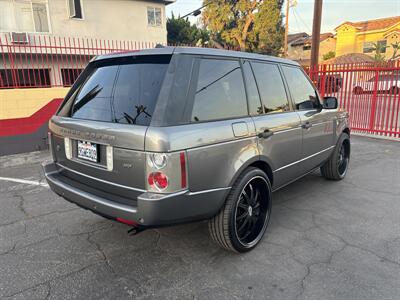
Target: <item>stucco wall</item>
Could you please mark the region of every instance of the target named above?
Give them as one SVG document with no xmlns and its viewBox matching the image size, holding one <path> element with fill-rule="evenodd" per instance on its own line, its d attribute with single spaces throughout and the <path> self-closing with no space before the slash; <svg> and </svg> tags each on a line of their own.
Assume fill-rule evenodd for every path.
<svg viewBox="0 0 400 300">
<path fill-rule="evenodd" d="M 97 38 L 109 40 L 131 40 L 147 42 L 155 42 L 166 43 L 167 34 L 166 29 L 165 6 L 164 4 L 149 1 L 129 0 L 82 0 L 83 13 L 84 19 L 82 20 L 69 18 L 69 12 L 66 0 L 50 0 L 48 3 L 49 7 L 51 28 L 52 34 L 59 36 L 84 37 Z M 161 8 L 162 14 L 162 27 L 157 27 L 149 26 L 147 22 L 147 7 L 157 7 Z"/>
<path fill-rule="evenodd" d="M 311 50 L 303 50 L 303 45 L 295 46 L 291 46 L 291 44 L 288 48 L 288 56 L 290 59 L 299 60 L 303 60 L 310 59 L 311 57 Z M 320 63 L 323 59 L 323 55 L 331 51 L 335 51 L 336 46 L 336 42 L 335 38 L 330 38 L 326 39 L 320 43 L 319 56 Z"/>
<path fill-rule="evenodd" d="M 387 46 L 390 46 L 386 50 L 385 56 L 388 60 L 392 55 L 393 51 L 391 45 L 393 43 L 400 41 L 400 34 L 392 34 L 386 37 L 386 30 L 373 31 L 367 32 L 357 32 L 354 27 L 348 25 L 344 25 L 339 27 L 337 31 L 336 56 L 352 53 L 363 53 L 363 46 L 365 42 L 375 42 L 387 39 Z M 370 53 L 364 53 L 373 57 L 375 55 L 375 51 Z M 400 24 L 390 29 L 393 30 L 397 28 L 400 30 Z"/>
</svg>

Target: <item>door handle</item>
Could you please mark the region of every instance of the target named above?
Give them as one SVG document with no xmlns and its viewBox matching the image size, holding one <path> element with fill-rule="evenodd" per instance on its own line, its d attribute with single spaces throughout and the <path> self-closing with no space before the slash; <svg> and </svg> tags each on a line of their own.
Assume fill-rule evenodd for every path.
<svg viewBox="0 0 400 300">
<path fill-rule="evenodd" d="M 306 123 L 305 121 L 304 125 L 303 123 L 301 127 L 304 129 L 308 129 L 312 127 L 312 123 L 311 123 L 307 121 Z"/>
<path fill-rule="evenodd" d="M 258 137 L 261 138 L 267 139 L 267 138 L 271 137 L 274 133 L 275 132 L 268 130 L 270 129 L 266 129 L 262 132 L 258 133 Z"/>
</svg>

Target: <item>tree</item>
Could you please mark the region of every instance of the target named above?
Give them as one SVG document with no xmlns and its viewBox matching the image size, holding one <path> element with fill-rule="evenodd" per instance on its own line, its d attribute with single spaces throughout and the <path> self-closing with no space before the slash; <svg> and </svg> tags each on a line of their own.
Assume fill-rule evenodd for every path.
<svg viewBox="0 0 400 300">
<path fill-rule="evenodd" d="M 208 32 L 204 29 L 199 28 L 195 25 L 190 24 L 187 18 L 185 19 L 179 18 L 175 18 L 173 13 L 171 17 L 167 19 L 167 39 L 169 44 L 173 44 L 196 45 L 204 45 L 209 39 Z"/>
<path fill-rule="evenodd" d="M 385 56 L 382 54 L 385 53 L 386 48 L 388 48 L 389 47 L 384 44 L 380 43 L 372 43 L 373 45 L 373 51 L 375 51 L 375 53 L 374 60 L 378 62 L 384 62 L 385 60 Z"/>
<path fill-rule="evenodd" d="M 400 54 L 398 54 L 398 52 L 400 49 L 400 42 L 396 42 L 392 44 L 391 45 L 392 49 L 393 47 L 393 53 L 391 58 L 389 59 L 392 60 L 397 60 L 395 59 L 400 58 Z"/>
<path fill-rule="evenodd" d="M 203 24 L 207 27 L 213 39 L 229 47 L 240 49 L 242 51 L 259 52 L 273 55 L 277 55 L 281 51 L 283 43 L 284 31 L 282 24 L 282 16 L 281 11 L 283 0 L 214 0 L 203 10 L 202 17 Z M 204 0 L 204 4 L 209 3 L 209 0 Z"/>
<path fill-rule="evenodd" d="M 327 52 L 327 53 L 323 55 L 323 59 L 324 61 L 334 58 L 336 54 L 335 53 L 334 51 L 331 51 Z"/>
</svg>

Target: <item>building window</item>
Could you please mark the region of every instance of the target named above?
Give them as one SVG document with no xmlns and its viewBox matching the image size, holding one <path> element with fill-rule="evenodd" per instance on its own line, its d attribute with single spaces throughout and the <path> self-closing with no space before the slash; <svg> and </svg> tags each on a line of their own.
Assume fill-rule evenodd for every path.
<svg viewBox="0 0 400 300">
<path fill-rule="evenodd" d="M 29 88 L 40 87 L 51 87 L 50 76 L 50 69 L 19 69 L 13 70 L 7 69 L 0 69 L 0 86 L 6 88 L 25 87 Z"/>
<path fill-rule="evenodd" d="M 79 19 L 83 19 L 82 8 L 81 0 L 68 0 L 70 18 Z"/>
<path fill-rule="evenodd" d="M 32 32 L 49 32 L 50 30 L 47 1 L 43 1 L 35 0 L 37 1 L 19 0 L 0 0 L 0 30 L 3 31 Z"/>
<path fill-rule="evenodd" d="M 311 45 L 304 45 L 303 48 L 304 51 L 311 50 Z"/>
<path fill-rule="evenodd" d="M 161 26 L 162 24 L 161 12 L 161 8 L 148 7 L 147 9 L 148 25 L 153 26 Z"/>
<path fill-rule="evenodd" d="M 379 49 L 380 53 L 386 53 L 387 44 L 387 40 L 379 40 L 381 41 L 377 41 L 377 49 Z"/>
<path fill-rule="evenodd" d="M 386 53 L 387 44 L 387 40 L 380 40 L 375 43 L 373 42 L 364 42 L 363 47 L 363 53 L 372 53 L 379 49 L 380 53 Z"/>
<path fill-rule="evenodd" d="M 374 48 L 375 50 L 373 42 L 364 42 L 363 47 L 363 53 L 370 53 L 374 52 Z"/>
<path fill-rule="evenodd" d="M 72 86 L 75 81 L 76 81 L 83 69 L 61 69 L 61 74 L 63 86 Z"/>
</svg>

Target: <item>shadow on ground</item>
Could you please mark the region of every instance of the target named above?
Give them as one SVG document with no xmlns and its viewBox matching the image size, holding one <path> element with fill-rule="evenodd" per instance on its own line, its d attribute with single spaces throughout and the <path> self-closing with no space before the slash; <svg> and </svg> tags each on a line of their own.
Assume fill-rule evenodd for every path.
<svg viewBox="0 0 400 300">
<path fill-rule="evenodd" d="M 46 187 L 0 181 L 0 297 L 15 299 L 73 298 L 166 299 L 172 298 L 225 299 L 367 299 L 398 299 L 400 292 L 400 143 L 354 137 L 352 159 L 348 176 L 341 182 L 327 182 L 316 172 L 274 194 L 274 202 L 271 223 L 261 244 L 252 252 L 241 255 L 225 252 L 212 243 L 208 235 L 207 221 L 147 231 L 133 237 L 126 235 L 128 227 L 102 218 L 68 203 L 54 194 Z M 47 157 L 46 152 L 34 153 L 0 158 L 0 176 L 43 181 L 39 163 Z"/>
</svg>

